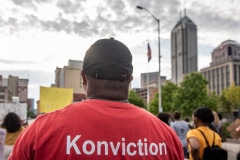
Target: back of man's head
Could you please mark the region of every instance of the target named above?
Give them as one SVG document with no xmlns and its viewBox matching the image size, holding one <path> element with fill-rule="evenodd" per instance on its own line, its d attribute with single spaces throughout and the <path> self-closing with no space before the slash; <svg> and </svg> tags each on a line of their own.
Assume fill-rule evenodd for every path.
<svg viewBox="0 0 240 160">
<path fill-rule="evenodd" d="M 125 100 L 128 98 L 128 94 L 129 84 L 132 79 L 133 66 L 132 65 L 132 57 L 131 53 L 127 47 L 122 43 L 116 40 L 112 39 L 102 39 L 95 42 L 87 51 L 84 58 L 83 63 L 83 71 L 86 75 L 86 80 L 88 84 L 86 89 L 87 99 L 94 97 L 97 98 L 101 98 L 115 100 Z"/>
<path fill-rule="evenodd" d="M 173 115 L 175 120 L 180 120 L 181 118 L 181 112 L 177 111 L 175 111 Z"/>
<path fill-rule="evenodd" d="M 115 40 L 111 38 L 112 39 L 102 39 L 95 42 L 87 51 L 84 58 L 83 65 L 83 70 L 86 74 L 91 76 L 92 77 L 97 79 L 114 80 L 120 81 L 122 82 L 131 78 L 133 70 L 132 61 L 132 57 L 131 53 L 127 47 L 122 43 L 119 41 Z"/>
</svg>

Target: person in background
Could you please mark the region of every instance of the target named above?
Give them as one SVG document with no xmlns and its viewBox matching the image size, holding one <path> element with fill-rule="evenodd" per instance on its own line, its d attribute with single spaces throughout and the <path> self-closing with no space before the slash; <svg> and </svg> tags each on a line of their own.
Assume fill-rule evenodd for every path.
<svg viewBox="0 0 240 160">
<path fill-rule="evenodd" d="M 139 160 L 143 159 L 154 160 L 183 160 L 184 158 L 180 141 L 172 129 L 168 127 L 155 116 L 144 109 L 129 103 L 128 99 L 129 85 L 132 79 L 133 68 L 132 63 L 132 56 L 130 50 L 122 42 L 112 39 L 102 39 L 95 42 L 87 51 L 84 58 L 81 74 L 83 86 L 86 92 L 86 100 L 77 103 L 73 103 L 62 109 L 42 115 L 39 115 L 35 121 L 29 126 L 25 130 L 19 137 L 14 146 L 13 151 L 8 160 L 68 160 L 72 159 L 94 160 L 98 160 L 102 159 L 107 160 Z"/>
<path fill-rule="evenodd" d="M 172 121 L 171 114 L 167 112 L 159 112 L 157 115 L 158 118 L 169 126 L 170 126 L 170 125 Z"/>
<path fill-rule="evenodd" d="M 214 131 L 214 132 L 218 133 L 222 140 L 222 142 L 225 142 L 226 141 L 226 137 L 223 132 L 222 122 L 221 122 L 219 114 L 217 112 L 213 111 L 214 121 L 212 123 L 208 123 L 208 127 Z"/>
<path fill-rule="evenodd" d="M 0 127 L 6 129 L 5 145 L 4 150 L 4 159 L 7 159 L 10 154 L 12 151 L 13 146 L 16 140 L 21 133 L 21 132 L 26 128 L 22 126 L 22 122 L 18 115 L 17 114 L 13 112 L 10 112 L 4 117 L 3 122 Z"/>
<path fill-rule="evenodd" d="M 203 156 L 204 148 L 207 147 L 206 141 L 201 133 L 201 131 L 203 132 L 206 137 L 208 142 L 211 144 L 213 143 L 213 142 L 220 147 L 222 147 L 221 137 L 211 129 L 208 126 L 208 124 L 213 122 L 214 121 L 214 117 L 212 112 L 211 109 L 210 109 L 206 107 L 200 107 L 196 109 L 193 114 L 193 120 L 195 129 L 192 129 L 188 131 L 187 136 L 187 142 L 189 146 L 188 148 L 190 149 L 190 160 L 198 160 L 203 158 Z"/>
<path fill-rule="evenodd" d="M 2 128 L 6 129 L 6 133 L 5 144 L 8 145 L 14 145 L 14 144 L 16 140 L 20 134 L 20 133 L 26 128 L 22 126 L 21 120 L 17 114 L 13 112 L 10 112 L 4 117 L 3 122 L 1 125 L 1 129 Z"/>
<path fill-rule="evenodd" d="M 190 124 L 190 120 L 189 117 L 185 117 L 184 120 L 184 121 L 188 123 L 189 129 L 193 129 L 193 127 L 191 123 Z"/>
<path fill-rule="evenodd" d="M 183 149 L 184 153 L 184 157 L 187 158 L 189 158 L 189 154 L 187 144 L 186 138 L 187 132 L 188 132 L 190 128 L 189 129 L 189 124 L 181 119 L 181 112 L 177 111 L 175 111 L 173 115 L 174 120 L 175 121 L 171 123 L 171 126 L 178 136 L 182 144 Z"/>
<path fill-rule="evenodd" d="M 222 119 L 222 115 L 214 111 L 213 110 L 214 120 L 212 123 L 212 124 L 216 131 L 220 136 L 222 140 L 222 142 L 225 142 L 226 140 L 226 138 L 223 132 L 223 124 L 221 120 Z"/>
</svg>

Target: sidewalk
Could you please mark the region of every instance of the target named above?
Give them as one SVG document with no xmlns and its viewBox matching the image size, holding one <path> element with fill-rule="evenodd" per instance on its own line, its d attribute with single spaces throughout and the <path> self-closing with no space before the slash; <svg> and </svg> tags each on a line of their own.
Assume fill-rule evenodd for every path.
<svg viewBox="0 0 240 160">
<path fill-rule="evenodd" d="M 222 145 L 222 147 L 228 151 L 228 160 L 236 160 L 237 153 L 239 153 L 240 151 L 240 141 L 234 139 L 230 139 L 229 141 L 228 139 L 226 143 L 225 141 Z"/>
<path fill-rule="evenodd" d="M 231 139 L 227 140 L 227 142 L 222 143 L 222 148 L 223 148 L 228 151 L 228 160 L 236 160 L 237 154 L 238 153 L 240 152 L 240 141 L 234 139 Z M 189 159 L 184 159 L 187 160 Z"/>
</svg>

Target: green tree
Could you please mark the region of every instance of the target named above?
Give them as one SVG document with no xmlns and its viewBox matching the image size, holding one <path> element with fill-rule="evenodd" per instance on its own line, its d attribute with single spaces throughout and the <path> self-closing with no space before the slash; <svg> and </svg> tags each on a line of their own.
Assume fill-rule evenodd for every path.
<svg viewBox="0 0 240 160">
<path fill-rule="evenodd" d="M 142 108 L 146 109 L 146 104 L 145 104 L 143 99 L 136 93 L 132 90 L 130 90 L 129 93 L 128 97 L 128 101 L 133 104 Z"/>
<path fill-rule="evenodd" d="M 159 106 L 158 108 L 159 104 L 158 101 L 159 103 L 159 99 L 158 95 L 160 94 L 156 93 L 152 101 L 150 102 L 149 107 L 149 112 L 150 112 L 155 115 L 159 112 Z"/>
<path fill-rule="evenodd" d="M 235 84 L 231 84 L 228 88 L 224 89 L 219 97 L 219 106 L 218 104 L 220 112 L 231 113 L 235 110 L 240 109 L 240 86 L 235 86 Z M 232 114 L 231 115 L 232 117 Z"/>
<path fill-rule="evenodd" d="M 164 112 L 172 112 L 174 111 L 174 107 L 173 102 L 175 94 L 178 92 L 179 87 L 175 84 L 169 81 L 167 81 L 165 85 L 162 86 L 162 105 Z"/>
<path fill-rule="evenodd" d="M 227 98 L 226 99 L 226 95 L 227 89 L 224 89 L 221 94 L 218 98 L 218 112 L 226 113 L 230 113 L 232 112 L 231 105 Z"/>
<path fill-rule="evenodd" d="M 35 118 L 36 116 L 33 111 L 27 111 L 27 117 L 30 118 L 28 117 L 32 118 Z"/>
<path fill-rule="evenodd" d="M 164 112 L 170 112 L 174 111 L 173 106 L 173 95 L 177 92 L 178 88 L 179 87 L 175 84 L 169 81 L 167 81 L 165 85 L 163 85 L 161 90 L 162 92 L 162 107 Z M 159 111 L 159 102 L 158 104 L 159 100 L 158 93 L 156 93 L 153 99 L 150 103 L 149 111 L 154 114 L 156 115 Z"/>
<path fill-rule="evenodd" d="M 178 90 L 174 97 L 173 104 L 173 109 L 177 110 L 181 110 L 182 114 L 185 115 L 191 115 L 196 108 L 200 106 L 206 106 L 207 102 L 208 102 L 207 93 L 207 87 L 208 81 L 199 73 L 197 73 L 193 72 L 185 77 Z"/>
<path fill-rule="evenodd" d="M 183 81 L 179 86 L 173 83 L 169 82 L 166 83 L 166 85 L 162 86 L 162 103 L 163 111 L 166 112 L 172 112 L 176 110 L 178 110 L 182 112 L 183 116 L 190 116 L 197 107 L 202 106 L 207 106 L 214 110 L 218 109 L 217 108 L 217 104 L 218 96 L 217 96 L 213 93 L 211 93 L 207 91 L 207 87 L 208 81 L 199 73 L 192 73 L 184 77 Z M 149 111 L 154 114 L 158 114 L 158 94 L 156 94 L 153 100 L 150 104 L 150 108 Z"/>
<path fill-rule="evenodd" d="M 227 89 L 225 95 L 226 98 L 229 103 L 230 103 L 232 111 L 236 109 L 240 109 L 240 88 L 239 86 L 235 86 L 235 84 L 231 84 Z"/>
<path fill-rule="evenodd" d="M 205 106 L 209 107 L 210 108 L 215 111 L 218 111 L 218 96 L 213 92 L 214 93 L 209 93 L 206 98 L 205 102 Z"/>
</svg>

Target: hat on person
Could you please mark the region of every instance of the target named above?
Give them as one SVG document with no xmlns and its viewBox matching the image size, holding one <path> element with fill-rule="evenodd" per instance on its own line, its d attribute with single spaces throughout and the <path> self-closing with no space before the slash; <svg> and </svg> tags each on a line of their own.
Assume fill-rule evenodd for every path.
<svg viewBox="0 0 240 160">
<path fill-rule="evenodd" d="M 132 56 L 130 50 L 127 48 L 128 47 L 119 41 L 115 40 L 112 38 L 109 39 L 101 39 L 97 41 L 93 44 L 91 46 L 86 52 L 83 62 L 83 71 L 94 78 L 100 79 L 111 80 L 117 80 L 121 81 L 128 80 L 131 76 L 133 71 L 132 60 Z"/>
</svg>

